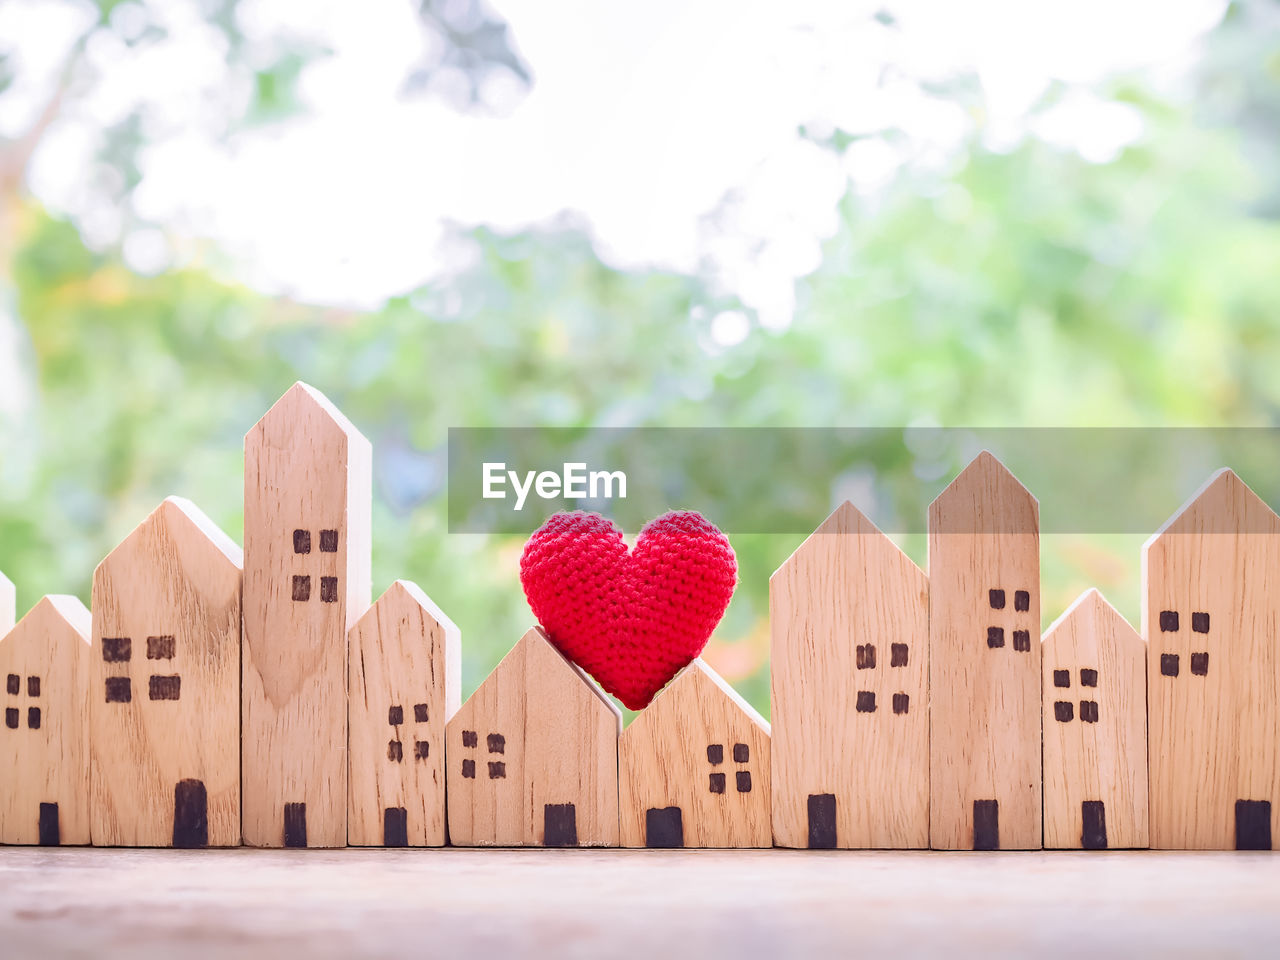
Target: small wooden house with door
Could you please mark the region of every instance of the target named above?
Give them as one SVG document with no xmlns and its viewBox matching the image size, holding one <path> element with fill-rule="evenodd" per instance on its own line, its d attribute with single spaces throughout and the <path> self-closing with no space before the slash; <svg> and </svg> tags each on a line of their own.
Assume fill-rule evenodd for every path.
<svg viewBox="0 0 1280 960">
<path fill-rule="evenodd" d="M 1083 593 L 1046 631 L 1042 645 L 1043 681 L 1044 843 L 1047 849 L 1143 848 L 1148 846 L 1148 780 L 1146 720 L 1146 647 L 1139 635 L 1096 589 Z"/>
<path fill-rule="evenodd" d="M 3 699 L 4 724 L 0 729 L 0 844 L 83 845 L 91 842 L 88 784 L 90 772 L 88 683 L 91 621 L 89 612 L 76 597 L 46 595 L 0 642 L 0 677 L 4 678 Z"/>
<path fill-rule="evenodd" d="M 616 846 L 618 842 L 618 742 L 622 715 L 597 686 L 549 642 L 540 628 L 530 629 L 451 719 L 446 729 L 447 799 L 450 842 L 456 846 Z"/>
<path fill-rule="evenodd" d="M 245 436 L 244 543 L 244 627 L 242 661 L 242 701 L 243 837 L 246 845 L 264 847 L 341 847 L 347 843 L 347 682 L 347 635 L 371 601 L 371 527 L 372 451 L 370 443 L 328 399 L 307 384 L 296 383 Z"/>
<path fill-rule="evenodd" d="M 933 501 L 928 512 L 930 704 L 931 715 L 930 836 L 934 849 L 1041 849 L 1042 842 L 1041 685 L 1039 523 L 1038 502 L 994 456 L 984 451 Z"/>
<path fill-rule="evenodd" d="M 1147 664 L 1151 847 L 1167 849 L 1275 849 L 1280 809 L 1280 518 L 1231 470 L 1216 473 L 1142 548 L 1143 634 L 1147 642 Z"/>
<path fill-rule="evenodd" d="M 456 625 L 413 583 L 397 580 L 356 624 L 349 633 L 349 758 L 348 843 L 352 846 L 443 846 L 447 841 L 445 797 L 446 777 L 445 729 L 448 719 L 458 711 L 460 696 L 460 633 Z"/>
<path fill-rule="evenodd" d="M 239 547 L 190 501 L 171 496 L 149 516 L 96 568 L 93 586 L 93 644 L 90 691 L 93 841 L 100 846 L 223 847 L 240 845 L 240 672 L 242 555 Z"/>
<path fill-rule="evenodd" d="M 834 848 L 925 848 L 929 844 L 928 581 L 922 570 L 852 505 L 845 501 L 811 534 L 770 578 L 772 686 L 772 812 L 774 844 L 784 847 Z"/>
<path fill-rule="evenodd" d="M 619 743 L 618 766 L 621 846 L 629 847 L 772 847 L 769 725 L 720 675 L 697 658 L 670 682 L 623 732 Z"/>
</svg>

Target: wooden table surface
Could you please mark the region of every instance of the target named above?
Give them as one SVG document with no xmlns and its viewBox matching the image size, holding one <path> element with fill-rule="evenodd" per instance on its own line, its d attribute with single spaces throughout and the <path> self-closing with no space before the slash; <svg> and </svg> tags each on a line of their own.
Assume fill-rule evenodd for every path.
<svg viewBox="0 0 1280 960">
<path fill-rule="evenodd" d="M 836 955 L 1059 956 L 1085 960 L 1106 956 L 1280 956 L 1280 854 L 1118 852 L 967 854 L 869 852 L 489 850 L 190 851 L 0 848 L 0 955 L 8 960 L 27 957 L 281 957 L 322 958 L 515 957 L 743 958 Z"/>
</svg>

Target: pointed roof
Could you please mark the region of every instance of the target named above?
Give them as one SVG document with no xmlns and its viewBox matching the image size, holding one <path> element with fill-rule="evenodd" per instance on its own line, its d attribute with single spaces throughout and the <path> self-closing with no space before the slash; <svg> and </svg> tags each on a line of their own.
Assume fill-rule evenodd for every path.
<svg viewBox="0 0 1280 960">
<path fill-rule="evenodd" d="M 1145 642 L 1129 622 L 1103 596 L 1095 587 L 1085 591 L 1054 620 L 1045 631 L 1042 640 L 1044 649 L 1054 647 L 1059 637 L 1066 634 L 1073 621 L 1091 621 L 1097 626 L 1108 628 L 1107 632 L 1119 639 L 1131 639 L 1136 645 L 1145 646 Z"/>
<path fill-rule="evenodd" d="M 296 438 L 303 439 L 307 433 L 318 430 L 345 439 L 348 443 L 369 445 L 369 441 L 341 411 L 320 391 L 299 380 L 271 407 L 245 436 L 246 445 L 254 443 L 288 447 Z M 299 430 L 299 426 L 305 426 L 307 430 Z"/>
<path fill-rule="evenodd" d="M 1192 533 L 1202 535 L 1213 534 L 1280 533 L 1280 518 L 1232 469 L 1224 468 L 1214 473 L 1143 545 L 1143 556 L 1166 535 Z"/>
<path fill-rule="evenodd" d="M 0 644 L 20 644 L 36 638 L 78 636 L 85 646 L 89 646 L 92 626 L 90 612 L 78 598 L 70 595 L 45 595 L 0 642 Z"/>
<path fill-rule="evenodd" d="M 827 563 L 829 555 L 822 550 L 831 546 L 829 537 L 857 535 L 867 537 L 861 545 L 865 550 L 876 554 L 876 560 L 896 566 L 904 575 L 918 577 L 922 582 L 927 580 L 925 573 L 902 551 L 900 547 L 849 501 L 845 500 L 821 523 L 771 575 L 771 580 L 789 568 L 812 562 Z"/>
<path fill-rule="evenodd" d="M 459 632 L 459 628 L 427 594 L 414 582 L 400 579 L 393 582 L 390 586 L 357 621 L 357 627 L 365 626 L 364 621 L 376 618 L 380 609 L 388 607 L 399 607 L 407 604 L 416 605 L 423 609 L 427 615 L 447 632 Z"/>
<path fill-rule="evenodd" d="M 653 700 L 633 721 L 623 734 L 625 738 L 631 731 L 660 721 L 668 712 L 680 710 L 680 701 L 685 698 L 698 702 L 713 696 L 723 697 L 734 705 L 748 721 L 768 736 L 771 732 L 770 724 L 721 676 L 699 657 L 689 664 L 655 696 Z"/>
<path fill-rule="evenodd" d="M 156 564 L 166 562 L 154 549 L 155 541 L 162 540 L 173 545 L 183 565 L 188 568 L 197 563 L 204 563 L 237 574 L 243 569 L 243 553 L 240 547 L 190 500 L 171 496 L 165 500 L 126 537 L 99 565 L 99 571 L 107 572 L 117 564 Z"/>
<path fill-rule="evenodd" d="M 1037 500 L 1005 466 L 989 451 L 983 449 L 932 502 L 928 511 L 930 533 L 997 533 L 1002 534 L 1037 533 L 1039 528 L 1039 505 Z"/>
</svg>

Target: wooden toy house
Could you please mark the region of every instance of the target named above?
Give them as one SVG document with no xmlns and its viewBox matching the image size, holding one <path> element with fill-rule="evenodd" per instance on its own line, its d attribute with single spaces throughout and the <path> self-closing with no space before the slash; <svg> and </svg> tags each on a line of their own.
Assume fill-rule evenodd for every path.
<svg viewBox="0 0 1280 960">
<path fill-rule="evenodd" d="M 554 648 L 539 628 L 530 629 L 447 724 L 446 738 L 448 823 L 451 844 L 459 846 L 617 846 L 618 840 L 618 742 L 622 715 L 587 676 Z"/>
<path fill-rule="evenodd" d="M 244 601 L 242 714 L 243 838 L 251 846 L 336 847 L 347 843 L 347 634 L 371 600 L 371 445 L 327 399 L 311 387 L 298 382 L 245 437 Z"/>
<path fill-rule="evenodd" d="M 673 679 L 622 733 L 618 749 L 618 793 L 622 847 L 771 847 L 770 811 L 770 744 L 768 723 L 713 670 L 698 658 Z"/>
<path fill-rule="evenodd" d="M 242 555 L 240 548 L 191 502 L 171 496 L 149 516 L 96 568 L 93 585 L 93 637 L 89 690 L 92 830 L 95 846 L 235 846 L 240 844 L 240 672 Z"/>
<path fill-rule="evenodd" d="M 772 818 L 774 843 L 782 847 L 919 847 L 929 844 L 928 581 L 924 573 L 857 509 L 845 501 L 819 527 L 770 578 L 772 689 Z"/>
<path fill-rule="evenodd" d="M 1151 847 L 1169 849 L 1273 849 L 1280 810 L 1280 570 L 1280 519 L 1234 472 L 1224 469 L 1213 476 L 1142 548 L 1143 605 L 1142 628 L 1147 644 L 1147 664 Z"/>
<path fill-rule="evenodd" d="M 1096 589 L 1082 594 L 1045 633 L 1042 646 L 1043 684 L 1044 846 L 1049 849 L 1142 848 L 1148 846 L 1148 781 L 1146 719 L 1146 647 L 1139 635 Z"/>
<path fill-rule="evenodd" d="M 930 504 L 928 540 L 930 598 L 929 635 L 931 682 L 930 841 L 935 849 L 1040 849 L 1042 842 L 1041 748 L 1041 646 L 1037 641 L 1040 623 L 1039 511 L 1037 501 L 995 457 L 984 451 Z"/>
<path fill-rule="evenodd" d="M 91 841 L 88 783 L 90 774 L 88 685 L 90 613 L 76 597 L 46 595 L 0 642 L 0 677 L 4 677 L 4 724 L 0 731 L 0 844 L 85 845 Z"/>
<path fill-rule="evenodd" d="M 349 635 L 349 760 L 348 843 L 353 846 L 443 846 L 446 840 L 445 778 L 446 774 L 445 723 L 458 711 L 460 695 L 460 634 L 456 625 L 413 583 L 397 580 L 352 629 Z"/>
</svg>

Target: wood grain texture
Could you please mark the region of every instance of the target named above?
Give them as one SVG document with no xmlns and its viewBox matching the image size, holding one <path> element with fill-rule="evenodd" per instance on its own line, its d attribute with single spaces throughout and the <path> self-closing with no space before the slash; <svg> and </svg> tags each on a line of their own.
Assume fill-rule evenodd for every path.
<svg viewBox="0 0 1280 960">
<path fill-rule="evenodd" d="M 537 627 L 529 630 L 447 724 L 447 800 L 450 840 L 455 846 L 543 846 L 548 818 L 563 826 L 564 805 L 572 804 L 578 846 L 616 846 L 618 842 L 618 781 L 617 750 L 622 714 L 584 673 L 560 654 Z"/>
<path fill-rule="evenodd" d="M 305 824 L 305 846 L 344 846 L 347 836 L 347 633 L 371 602 L 371 445 L 319 391 L 298 382 L 245 437 L 245 537 L 242 764 L 244 785 L 243 842 L 257 847 L 285 844 L 286 804 L 294 821 Z"/>
<path fill-rule="evenodd" d="M 669 683 L 623 732 L 618 747 L 620 834 L 621 846 L 766 847 L 772 846 L 769 725 L 724 679 L 698 658 Z M 678 808 L 679 844 L 670 829 L 678 815 L 669 808 Z M 653 837 L 648 835 L 647 824 L 655 825 Z"/>
<path fill-rule="evenodd" d="M 772 689 L 772 774 L 774 843 L 786 847 L 807 847 L 811 839 L 810 796 L 833 795 L 835 808 L 835 847 L 925 848 L 929 842 L 928 581 L 924 573 L 853 505 L 845 501 L 770 578 Z"/>
<path fill-rule="evenodd" d="M 58 842 L 64 845 L 87 845 L 91 838 L 88 786 L 90 773 L 88 688 L 90 613 L 75 596 L 45 596 L 0 642 L 0 693 L 3 699 L 4 724 L 0 728 L 0 844 L 35 844 L 41 842 L 41 804 L 57 804 Z"/>
<path fill-rule="evenodd" d="M 96 568 L 93 581 L 93 643 L 89 673 L 92 833 L 95 846 L 157 846 L 186 845 L 234 846 L 240 844 L 240 675 L 242 554 L 240 548 L 191 502 L 171 496 L 152 513 Z M 178 784 L 192 779 L 203 785 L 205 809 L 204 843 L 200 843 L 199 810 L 178 802 Z"/>
<path fill-rule="evenodd" d="M 1271 846 L 1280 840 L 1280 640 L 1280 520 L 1233 471 L 1224 470 L 1214 475 L 1144 546 L 1142 554 L 1142 630 L 1148 646 L 1147 676 L 1150 771 L 1150 841 L 1157 848 L 1234 849 L 1237 839 L 1236 802 L 1269 801 Z"/>
<path fill-rule="evenodd" d="M 6 634 L 16 623 L 16 593 L 14 584 L 0 571 L 0 636 Z"/>
<path fill-rule="evenodd" d="M 1148 782 L 1146 712 L 1146 647 L 1138 633 L 1095 589 L 1082 594 L 1045 633 L 1042 646 L 1043 682 L 1044 846 L 1051 849 L 1099 848 L 1099 840 L 1112 849 L 1148 847 Z M 1100 804 L 1102 834 L 1094 827 L 1086 831 L 1085 804 Z"/>
<path fill-rule="evenodd" d="M 386 811 L 404 809 L 405 846 L 442 846 L 447 840 L 445 797 L 445 724 L 460 708 L 460 630 L 417 585 L 397 580 L 349 632 L 349 755 L 348 844 L 355 846 L 383 846 Z"/>
<path fill-rule="evenodd" d="M 998 804 L 998 846 L 1003 849 L 1037 849 L 1042 843 L 1041 735 L 1041 677 L 1040 620 L 1039 519 L 1038 502 L 995 457 L 984 451 L 930 504 L 929 533 L 931 708 L 931 845 L 936 849 L 972 849 L 975 845 L 975 802 Z"/>
</svg>

